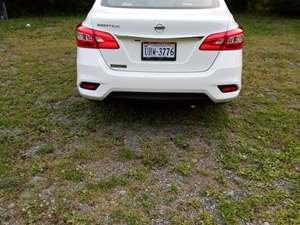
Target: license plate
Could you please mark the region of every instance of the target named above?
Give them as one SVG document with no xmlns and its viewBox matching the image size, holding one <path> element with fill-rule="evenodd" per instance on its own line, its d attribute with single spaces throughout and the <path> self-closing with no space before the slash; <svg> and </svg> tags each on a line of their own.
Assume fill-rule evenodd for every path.
<svg viewBox="0 0 300 225">
<path fill-rule="evenodd" d="M 153 43 L 145 42 L 143 43 L 142 44 L 142 60 L 155 61 L 176 61 L 176 54 L 177 48 L 176 43 Z"/>
</svg>

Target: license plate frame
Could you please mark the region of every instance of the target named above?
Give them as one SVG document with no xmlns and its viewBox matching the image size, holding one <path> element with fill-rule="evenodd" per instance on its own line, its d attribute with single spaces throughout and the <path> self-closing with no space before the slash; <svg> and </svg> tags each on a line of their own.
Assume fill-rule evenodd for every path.
<svg viewBox="0 0 300 225">
<path fill-rule="evenodd" d="M 177 43 L 175 42 L 142 42 L 141 45 L 141 55 L 142 61 L 176 61 L 177 59 Z M 173 48 L 175 52 L 174 51 L 174 56 L 169 57 L 163 56 L 156 56 L 148 57 L 150 56 L 145 56 L 145 46 L 147 45 L 151 45 L 154 47 L 159 48 L 159 46 L 167 46 L 165 47 L 168 48 Z M 160 47 L 162 48 L 164 47 Z M 170 49 L 169 51 L 171 51 Z"/>
</svg>

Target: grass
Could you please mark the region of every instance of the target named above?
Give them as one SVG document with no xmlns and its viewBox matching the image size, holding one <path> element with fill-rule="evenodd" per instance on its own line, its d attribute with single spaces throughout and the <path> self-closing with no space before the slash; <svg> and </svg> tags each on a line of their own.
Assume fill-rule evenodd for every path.
<svg viewBox="0 0 300 225">
<path fill-rule="evenodd" d="M 149 224 L 149 221 L 145 220 L 139 212 L 134 210 L 129 210 L 131 209 L 125 210 L 120 209 L 118 210 L 114 210 L 111 215 L 112 220 L 114 224 L 116 224 L 122 222 L 129 225 L 144 225 Z"/>
<path fill-rule="evenodd" d="M 54 147 L 53 143 L 48 143 L 46 144 L 41 146 L 39 150 L 40 153 L 43 154 L 49 154 L 54 153 L 55 149 L 55 145 Z"/>
<path fill-rule="evenodd" d="M 95 184 L 89 185 L 88 188 L 89 190 L 96 191 L 108 191 L 114 189 L 119 186 L 126 186 L 128 183 L 128 179 L 125 177 L 112 177 L 106 180 L 100 181 Z"/>
<path fill-rule="evenodd" d="M 78 182 L 83 181 L 84 177 L 85 177 L 84 173 L 78 170 L 68 170 L 70 171 L 66 171 L 64 175 L 64 178 L 69 181 Z"/>
<path fill-rule="evenodd" d="M 183 163 L 179 163 L 176 167 L 176 172 L 184 176 L 191 176 L 193 171 L 193 165 L 192 167 L 191 163 L 187 162 L 181 162 Z"/>
<path fill-rule="evenodd" d="M 93 102 L 82 99 L 78 94 L 75 86 L 76 74 L 74 36 L 74 27 L 83 18 L 75 17 L 23 18 L 0 23 L 0 184 L 0 224 L 130 224 L 170 224 L 174 225 L 215 224 L 256 224 L 289 225 L 300 224 L 299 209 L 300 125 L 300 51 L 299 47 L 300 29 L 300 19 L 246 15 L 238 15 L 238 19 L 247 31 L 244 72 L 244 87 L 240 98 L 228 104 L 216 105 L 205 103 L 195 103 L 196 107 L 191 108 L 189 104 L 170 103 L 162 105 L 153 103 Z M 24 27 L 28 23 L 32 24 L 31 28 Z"/>
<path fill-rule="evenodd" d="M 177 147 L 185 149 L 189 147 L 190 146 L 188 141 L 189 140 L 184 137 L 177 137 L 174 142 Z"/>
</svg>

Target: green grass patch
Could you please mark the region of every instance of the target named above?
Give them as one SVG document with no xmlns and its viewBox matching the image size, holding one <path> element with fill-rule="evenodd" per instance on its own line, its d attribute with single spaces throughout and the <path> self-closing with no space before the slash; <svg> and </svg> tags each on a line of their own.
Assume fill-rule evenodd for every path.
<svg viewBox="0 0 300 225">
<path fill-rule="evenodd" d="M 144 165 L 152 168 L 155 167 L 162 167 L 167 166 L 170 161 L 170 153 L 168 149 L 146 149 L 143 153 L 142 157 L 142 161 Z"/>
<path fill-rule="evenodd" d="M 41 146 L 39 150 L 39 153 L 42 154 L 50 154 L 55 152 L 55 145 L 52 143 L 48 143 L 46 144 Z"/>
<path fill-rule="evenodd" d="M 77 169 L 72 169 L 74 170 L 67 170 L 64 174 L 64 178 L 69 181 L 78 182 L 79 182 L 83 181 L 86 175 L 81 171 Z"/>
<path fill-rule="evenodd" d="M 88 216 L 74 212 L 66 215 L 65 216 L 65 220 L 67 224 L 72 225 L 88 225 L 93 224 L 93 222 Z"/>
<path fill-rule="evenodd" d="M 118 223 L 122 222 L 125 223 L 129 225 L 145 225 L 149 224 L 150 221 L 149 221 L 143 217 L 144 216 L 139 213 L 141 212 L 131 209 L 117 209 L 112 212 L 111 215 L 110 215 L 114 223 Z"/>
<path fill-rule="evenodd" d="M 175 145 L 180 148 L 185 149 L 189 148 L 190 146 L 189 139 L 185 137 L 181 136 L 177 137 L 176 137 L 174 141 Z"/>
<path fill-rule="evenodd" d="M 121 150 L 120 148 L 118 155 L 118 159 L 122 161 L 127 161 L 134 160 L 139 158 L 137 154 L 137 153 L 130 149 L 122 148 Z"/>
<path fill-rule="evenodd" d="M 109 191 L 114 189 L 118 187 L 126 186 L 129 182 L 128 178 L 126 176 L 122 176 L 116 177 L 118 176 L 113 176 L 113 177 L 97 182 L 98 183 L 88 185 L 88 190 L 96 192 L 99 191 Z"/>
<path fill-rule="evenodd" d="M 169 192 L 174 194 L 178 194 L 180 191 L 180 190 L 176 184 L 171 184 L 169 188 Z"/>
<path fill-rule="evenodd" d="M 73 153 L 72 153 L 70 157 L 74 160 L 79 161 L 91 161 L 95 160 L 96 157 L 95 156 L 96 153 L 88 149 L 84 148 L 78 148 L 80 149 L 75 149 Z"/>
<path fill-rule="evenodd" d="M 176 172 L 178 172 L 180 174 L 184 176 L 191 176 L 193 172 L 195 169 L 195 168 L 193 164 L 194 163 L 188 162 L 181 162 L 183 163 L 179 163 L 176 167 L 175 170 L 176 168 Z"/>
<path fill-rule="evenodd" d="M 146 168 L 142 166 L 132 169 L 128 172 L 128 176 L 136 180 L 140 181 L 144 181 L 146 180 L 148 176 L 147 174 L 148 172 Z"/>
</svg>

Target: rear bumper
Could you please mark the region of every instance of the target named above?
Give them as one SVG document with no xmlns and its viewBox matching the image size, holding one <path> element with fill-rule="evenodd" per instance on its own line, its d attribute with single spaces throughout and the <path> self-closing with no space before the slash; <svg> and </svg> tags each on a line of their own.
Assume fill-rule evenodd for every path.
<svg viewBox="0 0 300 225">
<path fill-rule="evenodd" d="M 123 92 L 178 93 L 194 93 L 205 94 L 213 101 L 217 103 L 229 101 L 239 96 L 241 88 L 242 68 L 242 50 L 238 51 L 225 51 L 220 53 L 212 67 L 207 71 L 203 72 L 183 73 L 157 73 L 135 72 L 128 72 L 112 70 L 107 66 L 98 50 L 78 48 L 77 57 L 77 84 L 80 94 L 85 98 L 97 100 L 103 100 L 109 95 L 114 92 Z M 81 82 L 86 82 L 101 83 L 100 87 L 95 91 L 91 91 L 80 88 Z M 230 85 L 233 84 L 239 87 L 238 91 L 230 93 L 222 93 L 217 86 L 222 85 Z"/>
</svg>

